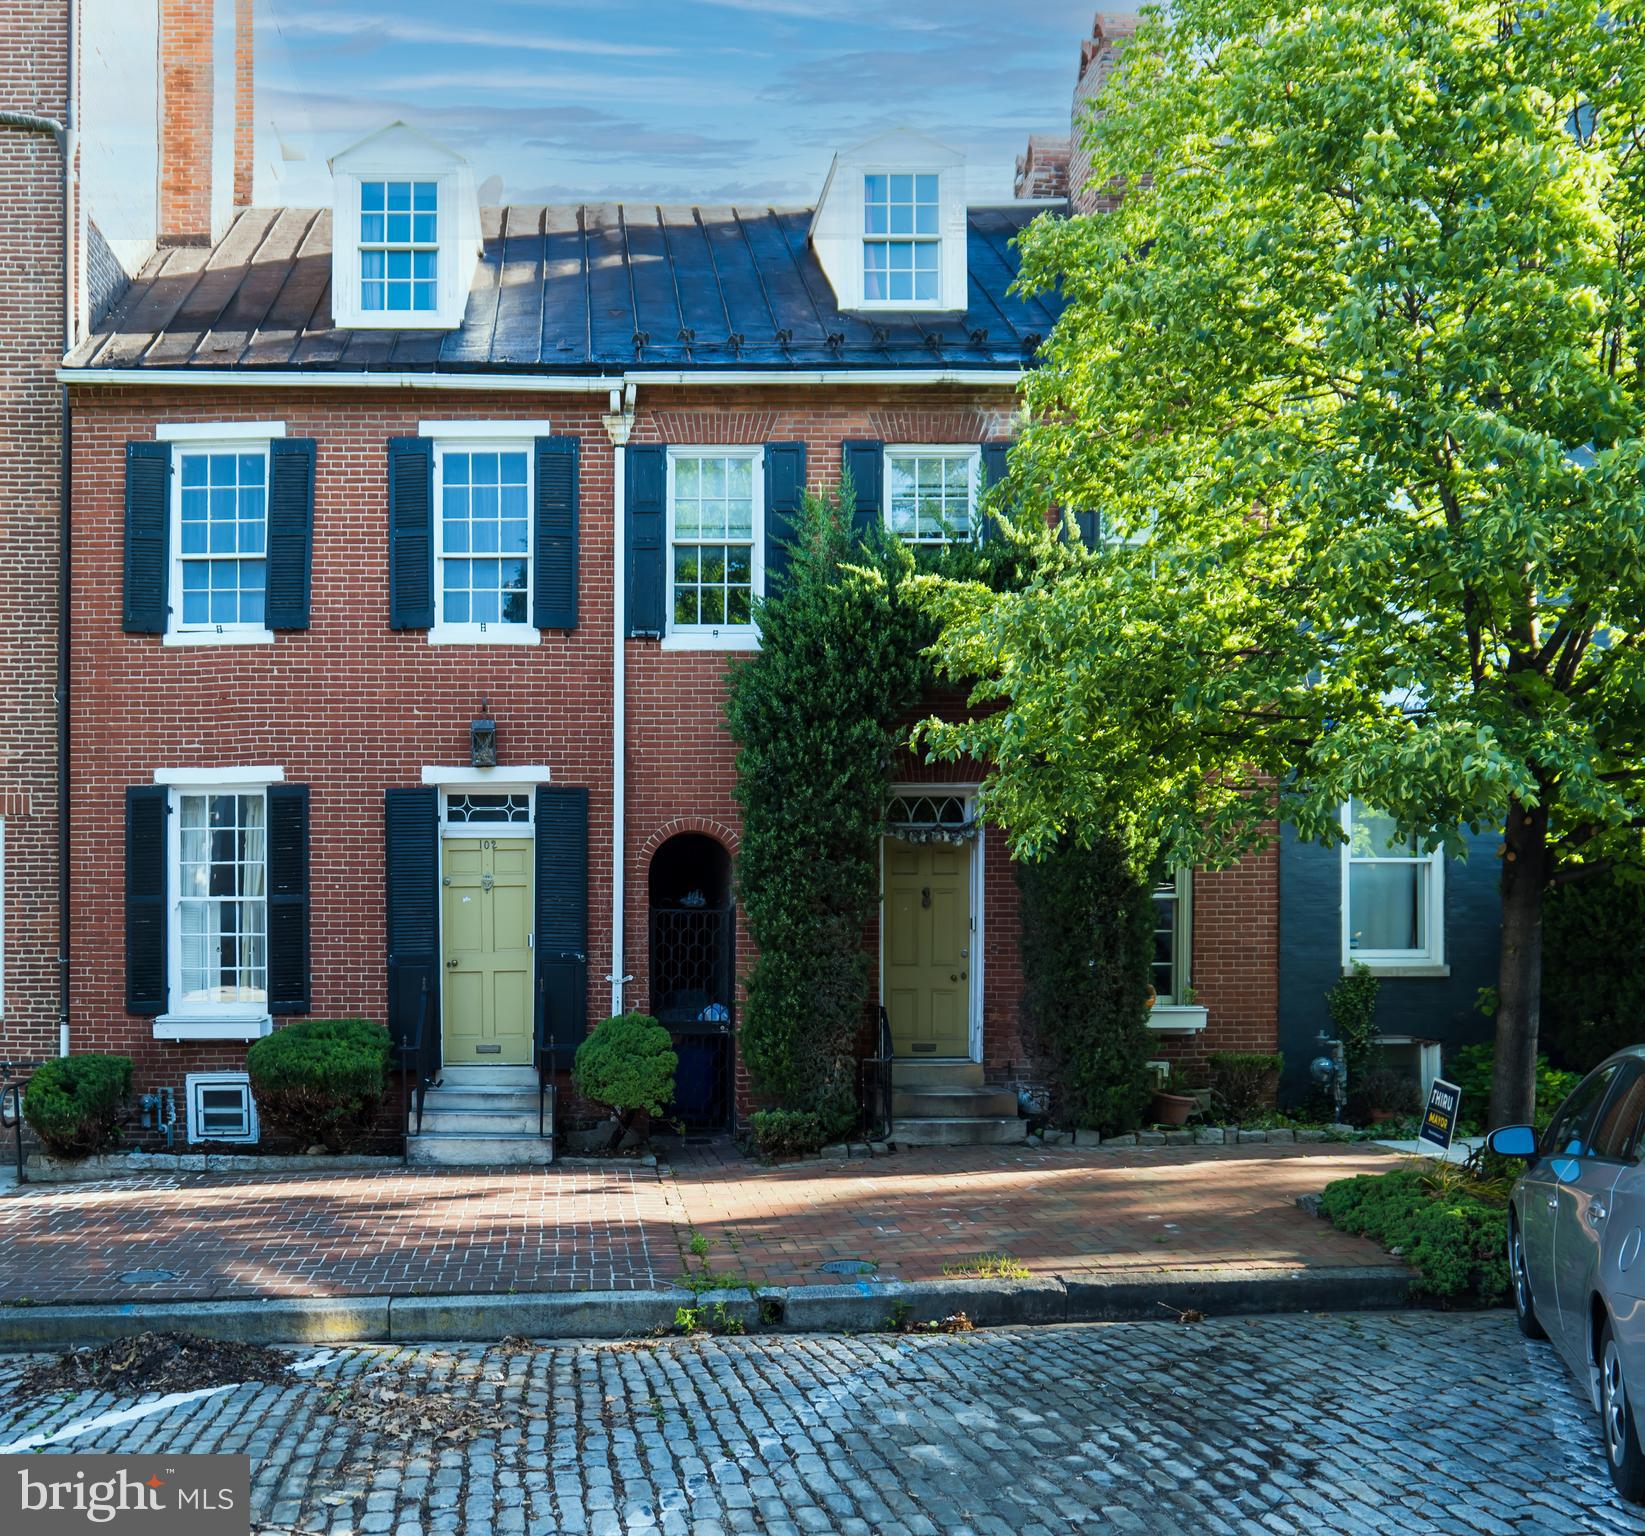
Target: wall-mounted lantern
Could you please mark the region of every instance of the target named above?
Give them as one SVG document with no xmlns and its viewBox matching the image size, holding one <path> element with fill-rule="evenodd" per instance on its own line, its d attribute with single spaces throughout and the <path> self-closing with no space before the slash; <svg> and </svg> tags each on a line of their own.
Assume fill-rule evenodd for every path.
<svg viewBox="0 0 1645 1536">
<path fill-rule="evenodd" d="M 488 717 L 471 720 L 471 765 L 476 768 L 495 768 L 498 762 L 496 739 L 496 723 Z"/>
</svg>

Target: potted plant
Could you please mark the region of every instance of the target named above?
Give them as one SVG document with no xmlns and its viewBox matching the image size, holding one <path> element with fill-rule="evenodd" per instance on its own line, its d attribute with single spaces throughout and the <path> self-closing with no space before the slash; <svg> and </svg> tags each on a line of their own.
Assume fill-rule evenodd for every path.
<svg viewBox="0 0 1645 1536">
<path fill-rule="evenodd" d="M 1199 1100 L 1194 1096 L 1171 1093 L 1162 1089 L 1154 1092 L 1149 1113 L 1152 1123 L 1173 1127 L 1184 1126 L 1191 1115 L 1199 1108 Z"/>
</svg>

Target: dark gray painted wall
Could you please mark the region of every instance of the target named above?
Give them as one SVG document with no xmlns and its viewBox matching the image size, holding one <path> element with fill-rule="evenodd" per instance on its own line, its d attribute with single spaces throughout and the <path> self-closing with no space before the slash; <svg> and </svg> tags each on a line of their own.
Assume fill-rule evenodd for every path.
<svg viewBox="0 0 1645 1536">
<path fill-rule="evenodd" d="M 1380 1033 L 1438 1039 L 1449 1047 L 1489 1039 L 1492 1025 L 1476 1008 L 1478 989 L 1496 984 L 1498 917 L 1497 833 L 1469 838 L 1469 857 L 1448 862 L 1445 874 L 1445 957 L 1450 969 L 1449 977 L 1384 977 L 1376 1017 Z M 1341 850 L 1302 842 L 1288 825 L 1283 831 L 1280 844 L 1278 1038 L 1286 1059 L 1280 1099 L 1287 1104 L 1308 1095 L 1308 1063 L 1322 1051 L 1317 1034 L 1332 1030 L 1323 995 L 1341 975 Z"/>
</svg>

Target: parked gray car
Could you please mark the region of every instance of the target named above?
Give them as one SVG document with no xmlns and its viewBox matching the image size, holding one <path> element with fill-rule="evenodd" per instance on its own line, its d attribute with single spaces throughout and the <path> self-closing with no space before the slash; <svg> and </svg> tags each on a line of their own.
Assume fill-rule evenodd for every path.
<svg viewBox="0 0 1645 1536">
<path fill-rule="evenodd" d="M 1645 1052 L 1645 1045 L 1614 1054 L 1584 1079 L 1559 1108 L 1541 1137 L 1525 1125 L 1498 1129 L 1488 1139 L 1492 1150 L 1529 1161 L 1512 1189 L 1507 1251 L 1520 1330 L 1530 1338 L 1548 1338 L 1586 1389 L 1601 1419 L 1610 1473 L 1623 1498 L 1645 1503 L 1645 1459 L 1635 1401 L 1645 1404 L 1645 1262 L 1640 1259 L 1645 1217 Z"/>
</svg>

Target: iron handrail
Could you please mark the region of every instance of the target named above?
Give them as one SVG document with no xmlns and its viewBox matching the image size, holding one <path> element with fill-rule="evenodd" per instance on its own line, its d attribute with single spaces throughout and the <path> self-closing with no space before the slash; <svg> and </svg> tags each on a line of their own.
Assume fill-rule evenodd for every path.
<svg viewBox="0 0 1645 1536">
<path fill-rule="evenodd" d="M 537 999 L 534 1053 L 539 1089 L 539 1137 L 549 1141 L 550 1155 L 554 1156 L 555 1136 L 557 1129 L 557 1085 L 553 1075 L 558 1069 L 558 1046 L 547 1029 L 546 990 L 543 978 L 539 977 L 537 983 Z"/>
<path fill-rule="evenodd" d="M 877 1027 L 877 1054 L 864 1060 L 859 1067 L 859 1100 L 862 1105 L 865 1127 L 871 1126 L 873 1113 L 867 1077 L 872 1072 L 878 1092 L 878 1134 L 869 1136 L 871 1140 L 890 1141 L 894 1117 L 894 1071 L 891 1034 L 887 1010 L 883 1004 L 878 1008 Z"/>
<path fill-rule="evenodd" d="M 430 1077 L 427 1058 L 430 1038 L 428 1028 L 430 997 L 429 981 L 425 974 L 421 984 L 416 1027 L 411 1039 L 402 1043 L 399 1049 L 401 1109 L 407 1123 L 403 1128 L 402 1162 L 409 1166 L 409 1143 L 413 1136 L 421 1134 L 426 1094 Z M 416 1085 L 413 1091 L 410 1075 L 414 1063 L 416 1070 Z M 409 1125 L 414 1109 L 415 1129 Z"/>
<path fill-rule="evenodd" d="M 13 1062 L 0 1063 L 0 1128 L 13 1130 L 14 1136 L 15 1161 L 18 1184 L 26 1183 L 27 1179 L 22 1136 L 23 1121 L 23 1097 L 29 1079 L 27 1073 L 19 1078 L 16 1073 L 21 1069 Z"/>
</svg>

